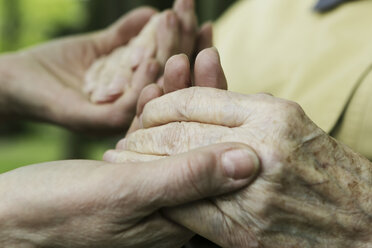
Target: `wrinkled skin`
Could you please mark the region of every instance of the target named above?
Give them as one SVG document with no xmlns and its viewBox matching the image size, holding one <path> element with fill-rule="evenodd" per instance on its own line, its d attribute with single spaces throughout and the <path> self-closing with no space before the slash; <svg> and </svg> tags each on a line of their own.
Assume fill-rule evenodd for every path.
<svg viewBox="0 0 372 248">
<path fill-rule="evenodd" d="M 229 141 L 236 141 L 244 143 L 255 149 L 262 163 L 262 171 L 258 178 L 248 187 L 236 193 L 191 204 L 182 207 L 165 209 L 163 213 L 176 222 L 224 247 L 372 247 L 372 167 L 370 162 L 326 134 L 309 119 L 298 104 L 265 94 L 245 95 L 216 89 L 195 87 L 174 92 L 151 101 L 145 106 L 142 117 L 143 129 L 136 131 L 118 144 L 118 150 L 110 152 L 123 159 L 128 153 L 136 155 L 139 161 L 143 155 L 155 159 L 211 144 Z"/>
<path fill-rule="evenodd" d="M 137 104 L 136 115 L 127 133 L 128 134 L 141 128 L 140 118 L 145 104 L 153 99 L 177 90 L 186 88 L 192 85 L 223 89 L 227 89 L 226 79 L 220 62 L 220 58 L 217 50 L 211 46 L 212 41 L 212 37 L 211 29 L 208 31 L 208 25 L 205 25 L 203 41 L 198 41 L 204 46 L 209 47 L 202 50 L 198 53 L 195 60 L 193 74 L 191 71 L 192 66 L 188 58 L 185 54 L 180 54 L 172 56 L 166 63 L 161 88 L 159 84 L 150 84 L 143 89 L 139 97 Z M 117 162 L 114 158 L 112 162 Z"/>
<path fill-rule="evenodd" d="M 166 62 L 174 53 L 184 53 L 189 56 L 192 56 L 197 35 L 197 20 L 194 11 L 194 5 L 193 0 L 176 0 L 173 9 L 154 15 L 142 30 L 140 34 L 133 39 L 126 45 L 118 48 L 108 55 L 100 58 L 92 64 L 86 74 L 85 79 L 84 92 L 90 96 L 90 100 L 95 103 L 106 103 L 115 101 L 120 97 L 125 97 L 132 94 L 132 91 L 140 91 L 145 85 L 140 83 L 135 85 L 132 82 L 133 74 L 140 63 L 148 58 L 156 59 L 163 68 Z"/>
</svg>

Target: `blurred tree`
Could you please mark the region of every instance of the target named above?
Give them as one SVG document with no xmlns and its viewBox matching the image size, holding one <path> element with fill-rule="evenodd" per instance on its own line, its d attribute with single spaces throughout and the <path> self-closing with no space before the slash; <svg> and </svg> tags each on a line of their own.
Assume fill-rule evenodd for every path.
<svg viewBox="0 0 372 248">
<path fill-rule="evenodd" d="M 100 29 L 105 27 L 116 20 L 125 13 L 134 8 L 141 6 L 151 6 L 159 10 L 163 10 L 172 7 L 174 0 L 164 0 L 160 1 L 146 0 L 139 0 L 135 1 L 131 0 L 90 0 L 86 2 L 89 15 L 87 30 L 93 30 Z M 218 18 L 228 7 L 237 0 L 224 0 L 220 1 L 214 0 L 197 0 L 195 4 L 196 6 L 196 10 L 200 23 L 202 23 L 208 20 L 214 20 Z"/>
<path fill-rule="evenodd" d="M 217 19 L 224 11 L 228 9 L 229 5 L 230 6 L 238 0 L 198 0 L 200 1 L 196 1 L 196 9 L 199 19 L 200 23 L 202 23 L 209 20 L 213 21 Z"/>
<path fill-rule="evenodd" d="M 20 18 L 21 18 L 20 11 L 19 0 L 13 0 L 11 1 L 1 1 L 3 11 L 1 17 L 1 34 L 2 40 L 0 49 L 6 51 L 15 49 L 17 43 L 19 39 L 19 32 L 21 23 Z"/>
</svg>

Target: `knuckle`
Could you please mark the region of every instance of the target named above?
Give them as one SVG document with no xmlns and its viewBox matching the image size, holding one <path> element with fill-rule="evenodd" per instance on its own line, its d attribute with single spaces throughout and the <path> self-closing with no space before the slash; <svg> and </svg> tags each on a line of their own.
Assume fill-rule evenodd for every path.
<svg viewBox="0 0 372 248">
<path fill-rule="evenodd" d="M 288 141 L 291 140 L 295 140 L 301 135 L 301 131 L 306 121 L 306 116 L 303 110 L 299 104 L 293 101 L 281 100 L 277 106 L 276 111 L 276 115 L 278 119 L 280 126 L 280 133 L 281 137 Z"/>
<path fill-rule="evenodd" d="M 292 121 L 295 119 L 302 118 L 304 115 L 305 114 L 302 108 L 298 103 L 291 101 L 284 100 L 281 105 L 283 112 L 284 113 L 285 113 L 284 117 L 285 117 L 287 121 Z"/>
<path fill-rule="evenodd" d="M 180 107 L 180 109 L 179 109 L 181 116 L 187 119 L 193 111 L 193 107 L 194 105 L 192 104 L 193 102 L 197 97 L 197 88 L 193 87 L 189 88 L 188 88 L 181 92 L 184 94 L 184 98 L 182 102 L 181 100 Z"/>
<path fill-rule="evenodd" d="M 183 167 L 183 171 L 187 181 L 196 194 L 201 198 L 199 199 L 209 196 L 210 193 L 216 191 L 221 186 L 216 175 L 215 171 L 217 162 L 216 157 L 206 151 L 200 152 L 194 152 L 193 155 L 188 158 L 185 162 Z"/>
</svg>

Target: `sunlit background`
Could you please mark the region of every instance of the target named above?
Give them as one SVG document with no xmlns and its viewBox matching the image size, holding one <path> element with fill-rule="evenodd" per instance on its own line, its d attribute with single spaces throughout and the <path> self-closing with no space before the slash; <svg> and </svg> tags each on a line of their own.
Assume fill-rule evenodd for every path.
<svg viewBox="0 0 372 248">
<path fill-rule="evenodd" d="M 0 53 L 15 51 L 62 36 L 104 28 L 129 10 L 142 5 L 151 5 L 161 10 L 172 6 L 173 0 L 161 0 L 157 1 L 143 0 L 0 0 Z M 87 137 L 55 126 L 25 121 L 20 122 L 4 123 L 0 119 L 0 173 L 25 165 L 54 160 L 78 158 L 101 159 L 103 152 L 108 149 L 113 147 L 120 136 L 116 137 L 102 138 Z M 196 7 L 199 21 L 214 20 L 236 0 L 196 0 Z"/>
</svg>

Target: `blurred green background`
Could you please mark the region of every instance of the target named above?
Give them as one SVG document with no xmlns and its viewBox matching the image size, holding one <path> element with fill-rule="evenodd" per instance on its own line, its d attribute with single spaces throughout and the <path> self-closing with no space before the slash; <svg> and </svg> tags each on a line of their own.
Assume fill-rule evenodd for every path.
<svg viewBox="0 0 372 248">
<path fill-rule="evenodd" d="M 142 0 L 23 0 L 0 0 L 0 53 L 15 51 L 58 37 L 104 28 L 126 12 L 138 6 L 149 5 L 161 10 L 171 7 L 174 0 L 162 0 L 156 1 Z M 76 158 L 101 159 L 104 151 L 113 147 L 120 137 L 97 138 L 84 136 L 52 125 L 25 121 L 20 122 L 4 123 L 0 122 L 0 173 L 25 165 L 55 160 Z M 200 23 L 210 20 L 214 20 L 236 0 L 196 0 L 196 10 Z"/>
</svg>

